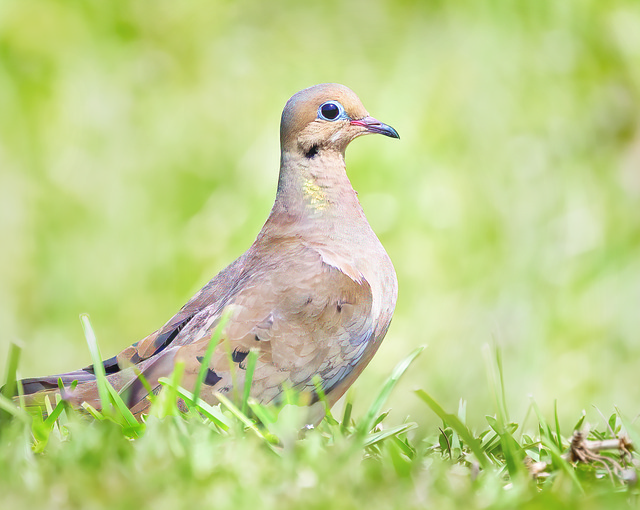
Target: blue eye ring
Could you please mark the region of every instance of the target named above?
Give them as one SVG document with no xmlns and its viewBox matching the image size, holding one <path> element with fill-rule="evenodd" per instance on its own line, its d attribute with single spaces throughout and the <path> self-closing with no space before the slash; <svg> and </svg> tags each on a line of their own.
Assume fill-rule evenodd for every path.
<svg viewBox="0 0 640 510">
<path fill-rule="evenodd" d="M 324 120 L 332 122 L 342 118 L 345 118 L 345 114 L 343 106 L 339 102 L 335 101 L 328 101 L 319 106 L 318 111 L 318 118 Z"/>
</svg>

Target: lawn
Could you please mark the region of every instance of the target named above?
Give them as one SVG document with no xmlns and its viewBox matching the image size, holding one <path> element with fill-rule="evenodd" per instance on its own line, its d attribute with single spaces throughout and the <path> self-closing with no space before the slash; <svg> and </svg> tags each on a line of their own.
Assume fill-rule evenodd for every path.
<svg viewBox="0 0 640 510">
<path fill-rule="evenodd" d="M 196 410 L 183 418 L 166 405 L 134 435 L 118 418 L 87 419 L 67 411 L 45 425 L 19 414 L 3 422 L 0 449 L 1 507 L 85 508 L 158 506 L 227 507 L 471 507 L 635 506 L 634 486 L 599 465 L 574 465 L 562 460 L 577 422 L 590 427 L 593 439 L 638 433 L 632 422 L 639 412 L 640 298 L 640 6 L 635 0 L 594 1 L 480 0 L 467 1 L 227 2 L 5 0 L 0 5 L 0 239 L 0 353 L 8 355 L 11 343 L 21 344 L 20 377 L 69 371 L 92 362 L 77 316 L 89 312 L 104 356 L 110 356 L 159 327 L 205 283 L 249 246 L 270 211 L 277 181 L 279 116 L 286 99 L 303 87 L 330 80 L 346 84 L 358 94 L 371 114 L 399 130 L 401 141 L 370 137 L 354 142 L 347 152 L 347 169 L 369 219 L 394 262 L 399 280 L 399 301 L 391 328 L 377 356 L 354 385 L 350 404 L 338 402 L 331 419 L 299 441 L 290 441 L 300 416 L 271 432 L 284 446 L 275 446 L 226 408 L 229 430 L 224 431 Z M 376 415 L 392 409 L 380 426 L 369 427 L 368 413 L 395 366 L 422 344 L 427 347 L 410 365 Z M 534 478 L 521 459 L 535 451 L 550 463 L 546 476 Z M 370 445 L 370 435 L 402 430 Z M 460 421 L 439 417 L 434 402 Z M 497 433 L 499 448 L 487 442 Z"/>
</svg>

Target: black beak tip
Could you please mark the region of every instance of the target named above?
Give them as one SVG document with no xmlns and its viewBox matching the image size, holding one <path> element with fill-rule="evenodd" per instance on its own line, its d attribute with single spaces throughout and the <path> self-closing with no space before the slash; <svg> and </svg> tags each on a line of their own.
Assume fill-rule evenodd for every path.
<svg viewBox="0 0 640 510">
<path fill-rule="evenodd" d="M 399 139 L 400 137 L 397 131 L 392 127 L 386 124 L 382 123 L 377 123 L 379 124 L 374 124 L 369 126 L 369 132 L 381 134 L 392 138 Z"/>
<path fill-rule="evenodd" d="M 400 136 L 398 132 L 392 127 L 387 125 L 388 131 L 383 133 L 392 138 L 399 139 L 400 139 Z"/>
</svg>

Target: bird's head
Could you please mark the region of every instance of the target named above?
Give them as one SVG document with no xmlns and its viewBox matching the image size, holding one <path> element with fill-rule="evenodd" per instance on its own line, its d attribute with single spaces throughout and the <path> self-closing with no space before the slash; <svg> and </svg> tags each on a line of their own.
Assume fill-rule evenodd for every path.
<svg viewBox="0 0 640 510">
<path fill-rule="evenodd" d="M 366 134 L 377 133 L 394 138 L 399 138 L 398 131 L 370 116 L 355 93 L 345 86 L 333 83 L 318 85 L 302 90 L 290 98 L 283 110 L 281 124 L 281 148 L 283 152 L 301 153 L 310 159 L 321 150 L 333 150 L 343 153 L 349 143 L 357 137 Z"/>
</svg>

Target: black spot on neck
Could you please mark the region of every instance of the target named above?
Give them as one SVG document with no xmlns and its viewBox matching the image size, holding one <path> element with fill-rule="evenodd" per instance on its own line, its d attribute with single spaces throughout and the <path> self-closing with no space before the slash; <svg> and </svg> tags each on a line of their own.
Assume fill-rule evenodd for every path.
<svg viewBox="0 0 640 510">
<path fill-rule="evenodd" d="M 314 144 L 307 150 L 304 155 L 307 159 L 311 159 L 315 157 L 317 154 L 319 149 L 318 145 Z"/>
</svg>

